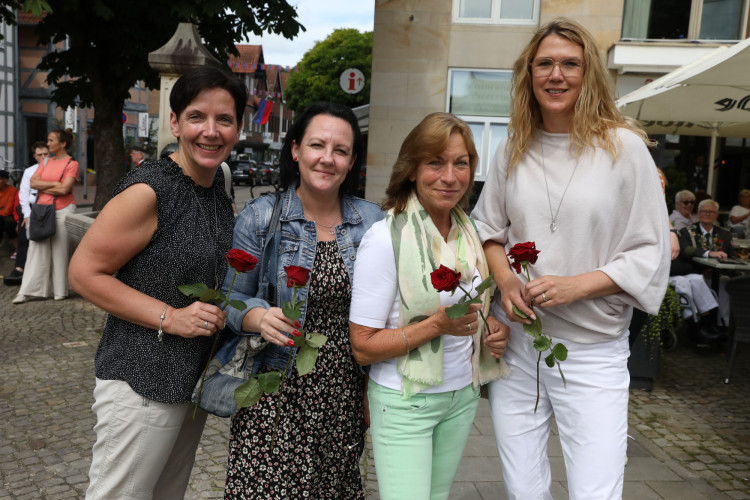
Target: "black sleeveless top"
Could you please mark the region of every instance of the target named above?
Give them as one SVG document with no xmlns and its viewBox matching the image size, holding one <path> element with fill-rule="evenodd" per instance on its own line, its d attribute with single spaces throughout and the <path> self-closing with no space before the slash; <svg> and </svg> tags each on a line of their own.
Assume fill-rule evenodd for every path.
<svg viewBox="0 0 750 500">
<path fill-rule="evenodd" d="M 231 247 L 234 218 L 229 198 L 225 191 L 222 169 L 218 168 L 212 188 L 204 188 L 195 184 L 174 161 L 169 158 L 146 163 L 126 175 L 115 190 L 115 196 L 134 183 L 146 183 L 156 192 L 158 224 L 150 243 L 118 271 L 114 276 L 129 286 L 176 308 L 184 308 L 194 301 L 181 293 L 177 286 L 201 282 L 212 288 L 223 283 L 228 268 L 224 256 Z M 109 315 L 95 358 L 95 372 L 98 379 L 126 381 L 136 393 L 153 400 L 171 404 L 187 403 L 208 359 L 212 337 L 184 338 L 176 335 L 164 334 L 162 342 L 157 341 L 157 331 Z"/>
</svg>

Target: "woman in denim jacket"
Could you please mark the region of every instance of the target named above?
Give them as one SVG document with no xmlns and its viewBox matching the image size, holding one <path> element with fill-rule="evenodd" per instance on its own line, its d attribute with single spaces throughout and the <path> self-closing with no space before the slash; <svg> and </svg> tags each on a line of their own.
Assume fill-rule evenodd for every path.
<svg viewBox="0 0 750 500">
<path fill-rule="evenodd" d="M 270 343 L 254 360 L 257 371 L 284 370 L 293 342 L 289 338 L 303 330 L 320 332 L 328 337 L 311 372 L 301 377 L 291 368 L 281 398 L 281 410 L 273 452 L 270 447 L 277 411 L 277 396 L 265 394 L 255 406 L 239 410 L 232 420 L 225 498 L 364 498 L 358 464 L 364 437 L 364 377 L 352 355 L 348 332 L 348 321 L 352 274 L 360 240 L 372 224 L 385 216 L 376 204 L 351 196 L 356 189 L 364 157 L 363 142 L 356 118 L 348 107 L 329 103 L 318 103 L 305 110 L 288 133 L 280 158 L 281 184 L 287 190 L 280 197 L 281 236 L 275 269 L 269 271 L 268 276 L 276 276 L 275 283 L 268 283 L 260 269 L 236 276 L 232 295 L 249 306 L 242 312 L 231 308 L 226 321 L 235 333 L 246 335 L 260 335 Z M 276 197 L 264 196 L 247 205 L 236 221 L 233 246 L 259 257 L 265 241 L 276 229 L 270 225 Z M 284 266 L 299 266 L 311 270 L 309 286 L 298 289 L 296 299 L 304 302 L 298 323 L 285 318 L 279 306 L 292 300 L 292 289 L 287 287 Z M 229 285 L 231 277 L 229 273 L 224 287 Z"/>
</svg>

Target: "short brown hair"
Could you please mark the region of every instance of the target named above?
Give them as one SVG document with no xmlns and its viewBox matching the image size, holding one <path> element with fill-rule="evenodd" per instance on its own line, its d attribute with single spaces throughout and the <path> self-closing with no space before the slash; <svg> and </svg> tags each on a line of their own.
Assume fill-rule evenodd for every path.
<svg viewBox="0 0 750 500">
<path fill-rule="evenodd" d="M 409 178 L 415 174 L 419 164 L 440 154 L 447 148 L 450 136 L 454 133 L 459 133 L 462 137 L 469 155 L 470 175 L 469 183 L 461 203 L 464 206 L 468 205 L 468 199 L 472 191 L 475 172 L 478 161 L 478 157 L 471 130 L 464 121 L 449 113 L 437 112 L 426 116 L 407 136 L 402 144 L 396 161 L 393 167 L 389 184 L 386 190 L 386 198 L 382 205 L 383 210 L 394 209 L 394 213 L 398 214 L 405 209 L 408 198 L 415 189 L 416 183 Z"/>
</svg>

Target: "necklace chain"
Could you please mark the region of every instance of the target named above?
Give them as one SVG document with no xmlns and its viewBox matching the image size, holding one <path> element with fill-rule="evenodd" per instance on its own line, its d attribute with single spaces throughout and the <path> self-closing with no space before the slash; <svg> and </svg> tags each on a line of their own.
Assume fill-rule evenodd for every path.
<svg viewBox="0 0 750 500">
<path fill-rule="evenodd" d="M 310 217 L 306 214 L 304 214 L 307 219 L 308 219 L 317 225 L 323 227 L 327 229 L 330 235 L 335 235 L 335 230 L 336 224 L 330 225 L 326 225 L 321 223 Z"/>
<path fill-rule="evenodd" d="M 557 227 L 556 223 L 563 200 L 580 161 L 580 156 L 576 162 L 574 168 L 564 190 L 557 208 L 553 216 L 552 209 L 551 200 L 548 183 L 546 175 L 546 169 L 543 150 L 543 142 L 542 138 L 539 138 L 540 150 L 540 154 L 542 162 L 544 176 L 550 214 L 551 219 L 550 228 L 552 232 L 556 231 Z"/>
<path fill-rule="evenodd" d="M 209 219 L 205 213 L 198 197 L 195 191 L 195 187 L 192 185 L 191 190 L 196 201 L 199 210 L 207 228 L 209 236 L 212 239 L 214 248 L 212 252 L 213 258 L 214 278 L 215 280 L 214 289 L 217 289 L 220 284 L 218 280 L 217 261 L 216 254 L 218 250 L 218 221 L 215 189 L 212 189 L 213 195 L 214 217 L 214 230 L 212 233 Z"/>
</svg>

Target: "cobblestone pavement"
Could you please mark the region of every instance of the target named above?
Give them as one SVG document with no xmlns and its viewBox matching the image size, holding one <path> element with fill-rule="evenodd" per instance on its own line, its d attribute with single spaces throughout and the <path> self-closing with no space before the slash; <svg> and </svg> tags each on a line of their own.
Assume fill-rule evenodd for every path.
<svg viewBox="0 0 750 500">
<path fill-rule="evenodd" d="M 0 285 L 0 485 L 0 500 L 82 498 L 86 488 L 94 421 L 91 409 L 94 382 L 93 359 L 105 317 L 103 312 L 79 297 L 61 301 L 36 301 L 11 306 L 11 300 L 19 288 Z M 631 391 L 630 423 L 638 442 L 652 455 L 675 470 L 685 485 L 699 484 L 705 498 L 717 498 L 721 492 L 732 499 L 750 499 L 750 348 L 740 344 L 731 385 L 722 384 L 726 358 L 715 350 L 699 350 L 683 346 L 663 357 L 662 371 L 652 392 Z M 186 499 L 218 498 L 222 496 L 229 421 L 211 417 L 202 438 Z M 369 446 L 361 464 L 370 498 L 377 498 L 377 487 L 371 451 Z M 6 245 L 0 247 L 0 276 L 13 269 Z M 699 497 L 662 495 L 658 497 L 685 500 Z M 484 498 L 498 498 L 496 491 Z M 707 487 L 716 494 L 705 493 Z"/>
</svg>

